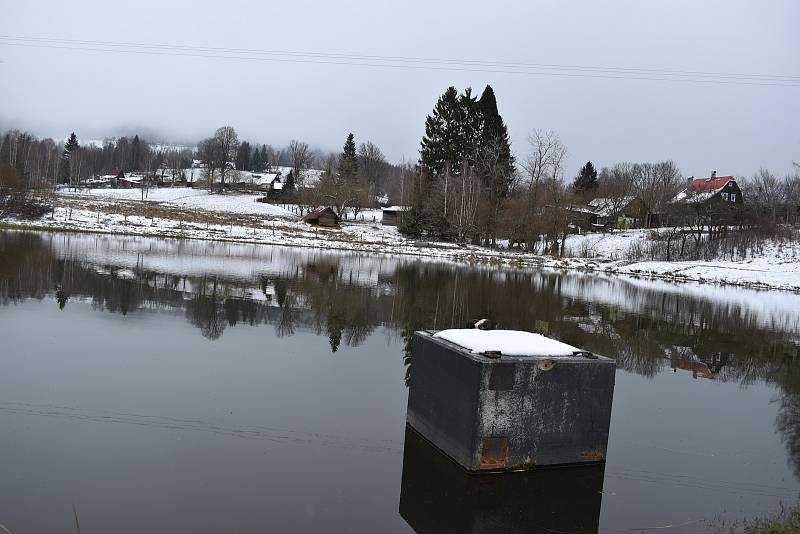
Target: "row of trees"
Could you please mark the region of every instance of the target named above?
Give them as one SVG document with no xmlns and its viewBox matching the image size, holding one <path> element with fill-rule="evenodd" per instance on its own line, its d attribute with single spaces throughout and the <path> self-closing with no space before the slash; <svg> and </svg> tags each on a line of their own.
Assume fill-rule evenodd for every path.
<svg viewBox="0 0 800 534">
<path fill-rule="evenodd" d="M 291 140 L 287 147 L 276 150 L 267 144 L 259 146 L 246 141 L 240 142 L 236 130 L 230 126 L 224 126 L 217 129 L 213 136 L 203 140 L 198 144 L 197 155 L 203 166 L 204 178 L 212 188 L 225 188 L 226 179 L 229 183 L 236 171 L 257 172 L 270 172 L 279 167 L 289 167 L 290 171 L 284 175 L 284 195 L 307 205 L 330 204 L 343 213 L 347 209 L 360 209 L 373 206 L 375 194 L 388 190 L 396 193 L 389 180 L 391 176 L 396 176 L 395 167 L 389 164 L 380 148 L 372 142 L 361 143 L 357 148 L 354 135 L 350 133 L 341 154 L 333 153 L 321 153 L 312 149 L 309 144 L 298 140 Z M 321 170 L 321 180 L 312 187 L 297 187 L 305 184 L 309 169 Z"/>
<path fill-rule="evenodd" d="M 780 177 L 767 169 L 762 168 L 751 177 L 739 179 L 739 185 L 743 192 L 744 197 L 748 199 L 748 203 L 754 211 L 774 223 L 782 223 L 795 224 L 800 222 L 800 163 L 794 162 L 794 172 Z"/>
<path fill-rule="evenodd" d="M 494 244 L 497 236 L 497 227 L 502 206 L 512 187 L 516 175 L 515 162 L 506 125 L 499 113 L 493 89 L 488 84 L 478 99 L 469 87 L 461 94 L 452 86 L 437 101 L 432 113 L 426 119 L 425 134 L 421 142 L 418 172 L 413 181 L 411 195 L 412 208 L 402 228 L 405 233 L 413 235 L 426 235 L 463 241 L 469 238 Z"/>
<path fill-rule="evenodd" d="M 101 144 L 93 143 L 81 144 L 73 131 L 63 145 L 50 138 L 38 138 L 26 132 L 11 130 L 4 134 L 0 143 L 0 165 L 5 166 L 4 176 L 10 176 L 25 188 L 38 188 L 61 184 L 76 185 L 94 176 L 122 172 L 141 172 L 154 174 L 160 169 L 182 170 L 191 167 L 192 150 L 184 148 L 167 148 L 154 146 L 137 136 L 105 139 Z"/>
<path fill-rule="evenodd" d="M 724 213 L 693 213 L 670 201 L 688 185 L 674 161 L 637 163 L 621 162 L 598 170 L 590 160 L 570 182 L 564 175 L 568 149 L 554 131 L 536 130 L 529 136 L 528 157 L 518 166 L 511 151 L 507 129 L 498 111 L 495 93 L 488 85 L 478 99 L 469 88 L 460 94 L 453 86 L 445 91 L 426 120 L 418 164 L 411 176 L 411 210 L 400 230 L 409 235 L 494 245 L 498 238 L 507 239 L 511 246 L 553 254 L 563 254 L 567 234 L 571 230 L 577 208 L 585 208 L 592 199 L 601 197 L 607 212 L 618 214 L 634 198 L 640 199 L 648 212 L 661 218 L 661 222 L 699 227 L 697 235 L 714 233 L 714 226 L 726 228 L 731 224 L 756 225 L 760 217 L 768 216 L 772 222 L 796 222 L 800 216 L 800 169 L 782 179 L 763 169 L 751 178 L 736 178 L 750 204 L 734 218 L 727 208 Z M 721 210 L 732 206 L 698 206 L 697 210 Z"/>
</svg>

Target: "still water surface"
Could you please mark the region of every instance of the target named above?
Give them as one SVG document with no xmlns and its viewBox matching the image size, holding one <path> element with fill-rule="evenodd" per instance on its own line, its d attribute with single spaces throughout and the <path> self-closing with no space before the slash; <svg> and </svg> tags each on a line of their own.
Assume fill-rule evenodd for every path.
<svg viewBox="0 0 800 534">
<path fill-rule="evenodd" d="M 144 238 L 0 232 L 0 522 L 15 533 L 66 532 L 72 528 L 72 506 L 77 509 L 83 532 L 194 532 L 618 532 L 672 525 L 668 533 L 704 530 L 704 520 L 758 515 L 797 501 L 800 481 L 800 295 L 598 276 L 464 266 L 409 259 L 270 247 Z M 406 383 L 414 365 L 406 349 L 414 329 L 454 327 L 484 316 L 505 327 L 539 331 L 616 359 L 618 369 L 606 468 L 563 470 L 513 476 L 467 477 L 405 429 Z"/>
</svg>

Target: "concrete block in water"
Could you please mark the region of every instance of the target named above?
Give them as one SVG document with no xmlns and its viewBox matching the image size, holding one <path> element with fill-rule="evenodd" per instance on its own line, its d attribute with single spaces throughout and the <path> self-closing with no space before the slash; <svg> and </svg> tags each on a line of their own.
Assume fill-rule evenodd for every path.
<svg viewBox="0 0 800 534">
<path fill-rule="evenodd" d="M 407 423 L 424 437 L 466 469 L 473 472 L 522 470 L 545 466 L 602 463 L 606 456 L 616 367 L 614 361 L 535 334 L 512 331 L 449 330 L 437 333 L 417 332 L 414 339 L 407 417 Z"/>
</svg>

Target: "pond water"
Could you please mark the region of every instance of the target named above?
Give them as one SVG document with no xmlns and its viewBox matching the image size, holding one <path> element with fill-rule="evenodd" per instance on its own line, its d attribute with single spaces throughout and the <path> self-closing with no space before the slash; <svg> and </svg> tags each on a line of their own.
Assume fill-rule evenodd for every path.
<svg viewBox="0 0 800 534">
<path fill-rule="evenodd" d="M 594 532 L 618 532 L 670 526 L 667 532 L 696 532 L 714 518 L 732 519 L 766 513 L 798 500 L 800 455 L 800 295 L 583 274 L 517 270 L 315 250 L 113 236 L 0 232 L 0 522 L 14 533 L 71 532 L 75 506 L 83 532 Z M 537 331 L 617 360 L 618 368 L 606 467 L 544 471 L 526 475 L 468 477 L 405 429 L 407 381 L 414 364 L 406 350 L 414 330 L 458 326 L 484 316 L 505 327 Z"/>
</svg>

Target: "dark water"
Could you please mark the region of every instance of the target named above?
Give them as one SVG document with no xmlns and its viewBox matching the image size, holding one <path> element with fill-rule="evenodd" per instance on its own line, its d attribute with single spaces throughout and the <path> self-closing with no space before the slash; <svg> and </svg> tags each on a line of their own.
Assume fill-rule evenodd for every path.
<svg viewBox="0 0 800 534">
<path fill-rule="evenodd" d="M 197 532 L 618 532 L 672 525 L 666 532 L 693 532 L 705 529 L 704 520 L 758 515 L 798 501 L 800 455 L 800 295 L 585 275 L 475 268 L 415 260 L 277 248 L 134 238 L 5 232 L 0 237 L 0 522 L 15 533 L 72 532 L 74 504 L 84 533 Z M 618 370 L 607 464 L 604 469 L 548 471 L 526 475 L 469 478 L 405 430 L 406 379 L 414 367 L 404 350 L 414 329 L 455 326 L 485 316 L 506 327 L 539 331 L 616 359 Z"/>
</svg>

